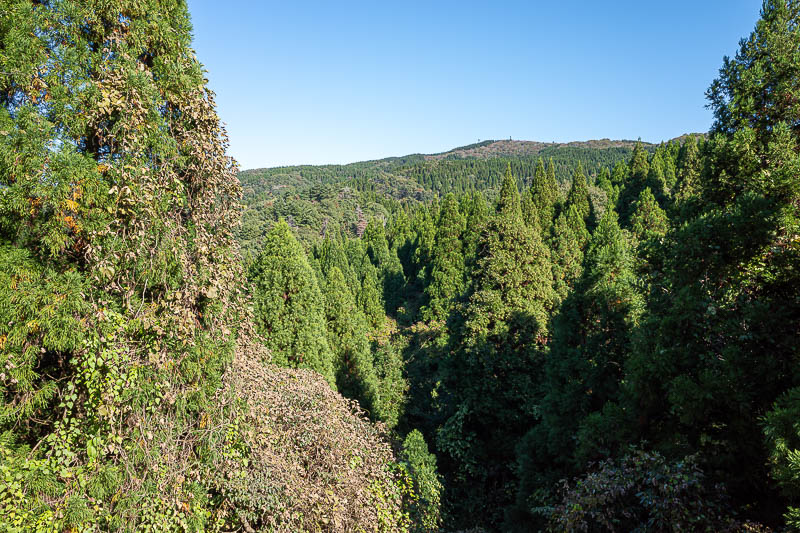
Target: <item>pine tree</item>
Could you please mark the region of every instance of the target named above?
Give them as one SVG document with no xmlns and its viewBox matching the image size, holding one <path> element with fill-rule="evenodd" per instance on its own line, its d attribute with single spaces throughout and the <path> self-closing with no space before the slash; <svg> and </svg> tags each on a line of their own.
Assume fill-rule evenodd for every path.
<svg viewBox="0 0 800 533">
<path fill-rule="evenodd" d="M 287 223 L 282 221 L 275 225 L 267 235 L 261 252 L 250 269 L 249 276 L 253 289 L 254 320 L 257 332 L 262 335 L 272 353 L 274 362 L 280 365 L 313 369 L 323 375 L 330 383 L 334 383 L 332 354 L 325 338 L 322 297 L 316 277 L 302 248 L 293 235 Z"/>
</svg>

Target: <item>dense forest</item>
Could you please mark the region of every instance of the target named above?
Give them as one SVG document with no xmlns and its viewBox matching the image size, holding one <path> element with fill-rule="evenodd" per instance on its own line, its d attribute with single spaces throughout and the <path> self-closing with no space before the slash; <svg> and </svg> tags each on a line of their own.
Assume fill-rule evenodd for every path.
<svg viewBox="0 0 800 533">
<path fill-rule="evenodd" d="M 594 178 L 619 164 L 618 176 L 635 145 L 636 141 L 614 141 L 602 140 L 577 143 L 549 144 L 526 141 L 488 141 L 455 149 L 442 154 L 416 155 L 343 165 L 284 167 L 243 171 L 239 175 L 243 191 L 242 225 L 236 233 L 245 261 L 251 261 L 261 246 L 268 230 L 281 219 L 289 223 L 296 235 L 308 245 L 332 232 L 341 231 L 345 236 L 360 237 L 368 221 L 373 218 L 388 220 L 399 209 L 409 210 L 421 203 L 429 203 L 451 192 L 461 195 L 480 190 L 488 201 L 493 201 L 499 191 L 506 168 L 510 164 L 522 187 L 529 186 L 540 160 L 545 161 L 553 170 L 562 193 L 568 189 L 574 169 L 580 164 L 589 176 Z M 599 205 L 607 202 L 599 189 L 593 189 L 593 199 Z M 657 147 L 645 143 L 639 144 L 650 153 Z M 675 169 L 670 168 L 665 171 L 673 174 Z M 677 145 L 677 139 L 669 143 Z"/>
<path fill-rule="evenodd" d="M 200 63 L 192 51 L 190 14 L 182 0 L 0 0 L 0 531 L 396 531 L 779 531 L 800 529 L 800 77 L 800 4 L 793 0 L 766 0 L 755 29 L 723 63 L 706 96 L 715 118 L 708 132 L 654 145 L 632 141 L 555 144 L 493 140 L 434 155 L 417 155 L 339 166 L 310 166 L 238 171 Z"/>
</svg>

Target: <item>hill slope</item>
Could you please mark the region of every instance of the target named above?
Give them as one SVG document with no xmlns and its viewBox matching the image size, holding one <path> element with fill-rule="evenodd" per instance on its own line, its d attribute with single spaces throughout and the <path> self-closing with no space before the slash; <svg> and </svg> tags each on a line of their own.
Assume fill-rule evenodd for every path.
<svg viewBox="0 0 800 533">
<path fill-rule="evenodd" d="M 394 210 L 452 192 L 483 191 L 490 199 L 496 193 L 506 167 L 510 163 L 521 185 L 527 187 L 539 159 L 554 163 L 557 181 L 563 184 L 569 180 L 574 168 L 580 163 L 591 178 L 604 168 L 610 169 L 628 159 L 637 141 L 603 139 L 563 143 L 509 140 L 492 140 L 457 148 L 438 154 L 413 154 L 343 165 L 293 166 L 246 170 L 238 173 L 243 191 L 243 224 L 236 234 L 245 257 L 252 256 L 270 227 L 281 218 L 286 219 L 304 242 L 312 242 L 331 230 L 353 235 L 372 217 L 385 218 Z M 642 142 L 649 152 L 657 145 Z"/>
</svg>

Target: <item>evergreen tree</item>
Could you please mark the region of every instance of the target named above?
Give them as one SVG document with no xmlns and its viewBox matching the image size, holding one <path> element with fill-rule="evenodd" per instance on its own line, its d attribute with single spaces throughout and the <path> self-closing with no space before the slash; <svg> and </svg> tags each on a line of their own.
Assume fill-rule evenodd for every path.
<svg viewBox="0 0 800 533">
<path fill-rule="evenodd" d="M 389 248 L 385 233 L 384 226 L 379 220 L 372 219 L 368 224 L 362 237 L 366 251 L 377 270 L 385 298 L 387 312 L 394 312 L 402 303 L 402 292 L 405 281 L 403 269 L 395 250 Z"/>
<path fill-rule="evenodd" d="M 464 198 L 461 209 L 465 217 L 466 222 L 462 240 L 463 244 L 465 268 L 469 279 L 471 279 L 471 273 L 475 266 L 481 233 L 488 218 L 488 206 L 482 193 L 476 192 Z"/>
<path fill-rule="evenodd" d="M 431 259 L 435 242 L 436 229 L 435 225 L 436 217 L 432 210 L 426 205 L 419 208 L 415 213 L 412 223 L 413 230 L 416 236 L 414 242 L 414 249 L 412 263 L 413 267 L 409 279 L 412 284 L 415 292 L 422 292 L 429 281 Z"/>
<path fill-rule="evenodd" d="M 382 288 L 378 276 L 378 271 L 370 260 L 360 239 L 350 239 L 345 244 L 345 251 L 357 280 L 354 290 L 359 307 L 364 314 L 371 328 L 376 329 L 382 326 L 386 317 Z"/>
<path fill-rule="evenodd" d="M 523 440 L 519 448 L 520 482 L 516 507 L 510 518 L 518 526 L 534 520 L 533 508 L 550 502 L 538 499 L 552 491 L 559 479 L 577 475 L 588 461 L 600 458 L 606 450 L 604 436 L 620 429 L 604 426 L 602 432 L 580 431 L 582 424 L 595 429 L 608 403 L 617 401 L 623 377 L 622 370 L 630 353 L 633 332 L 643 308 L 643 299 L 636 289 L 637 281 L 633 269 L 635 256 L 618 225 L 616 213 L 609 208 L 605 213 L 591 239 L 586 254 L 586 266 L 576 289 L 563 303 L 555 319 L 550 353 L 546 360 L 545 394 L 541 408 L 542 420 Z"/>
<path fill-rule="evenodd" d="M 528 195 L 530 198 L 530 204 L 533 208 L 532 213 L 524 215 L 527 223 L 532 224 L 534 214 L 537 218 L 542 232 L 548 232 L 554 218 L 555 208 L 558 198 L 558 189 L 555 180 L 555 173 L 546 172 L 543 161 L 539 159 L 530 189 Z"/>
<path fill-rule="evenodd" d="M 249 272 L 253 293 L 254 318 L 256 330 L 264 339 L 273 356 L 273 361 L 279 365 L 314 369 L 323 375 L 330 383 L 334 384 L 333 357 L 325 336 L 322 295 L 315 275 L 302 248 L 295 238 L 286 222 L 280 222 L 267 234 L 262 251 L 256 259 Z"/>
<path fill-rule="evenodd" d="M 668 227 L 668 220 L 666 214 L 659 206 L 649 187 L 643 190 L 634 206 L 634 210 L 631 219 L 632 230 L 634 235 L 641 241 L 657 237 L 662 237 L 667 233 Z"/>
<path fill-rule="evenodd" d="M 554 300 L 548 251 L 536 229 L 523 224 L 515 179 L 507 172 L 502 185 L 498 214 L 489 221 L 482 236 L 474 289 L 465 312 L 465 324 L 460 346 L 452 354 L 443 373 L 443 385 L 448 404 L 448 418 L 438 434 L 438 448 L 450 462 L 449 476 L 453 506 L 457 505 L 460 523 L 498 525 L 508 492 L 513 484 L 511 466 L 514 456 L 514 445 L 521 436 L 524 428 L 533 422 L 540 393 L 542 346 L 546 343 L 548 315 Z"/>
<path fill-rule="evenodd" d="M 247 315 L 241 292 L 243 273 L 231 229 L 237 225 L 239 188 L 234 162 L 225 154 L 227 139 L 216 114 L 213 94 L 205 85 L 203 69 L 191 50 L 191 25 L 184 1 L 71 1 L 37 2 L 6 0 L 0 4 L 0 466 L 0 528 L 11 531 L 211 528 L 210 516 L 224 516 L 202 471 L 208 456 L 182 451 L 202 449 L 206 431 L 199 422 L 226 423 L 212 418 L 223 373 Z M 193 503 L 178 516 L 177 501 Z"/>
<path fill-rule="evenodd" d="M 786 391 L 796 386 L 800 305 L 800 277 L 794 265 L 800 264 L 800 248 L 788 244 L 798 235 L 800 195 L 798 176 L 800 141 L 796 127 L 797 62 L 795 58 L 800 42 L 800 8 L 794 2 L 764 1 L 762 16 L 749 38 L 742 40 L 736 58 L 724 60 L 720 75 L 707 92 L 716 118 L 699 177 L 696 210 L 669 238 L 662 286 L 652 294 L 650 317 L 631 366 L 629 386 L 640 436 L 677 457 L 687 451 L 702 454 L 713 481 L 725 482 L 736 504 L 770 527 L 781 522 L 775 503 L 781 500 L 769 481 L 762 429 L 763 418 Z M 694 142 L 688 141 L 680 170 L 685 174 L 693 167 Z"/>
<path fill-rule="evenodd" d="M 628 179 L 622 186 L 616 207 L 624 226 L 629 227 L 631 215 L 634 209 L 633 205 L 643 189 L 649 186 L 656 191 L 658 196 L 662 196 L 664 187 L 663 166 L 663 160 L 660 155 L 655 162 L 655 168 L 651 170 L 647 153 L 638 141 L 632 153 L 629 164 Z M 655 181 L 651 182 L 649 178 L 651 175 Z"/>
<path fill-rule="evenodd" d="M 685 220 L 690 218 L 697 213 L 699 206 L 701 158 L 696 138 L 692 135 L 685 141 L 681 150 L 678 174 L 678 180 L 674 197 L 675 206 L 680 217 Z"/>
<path fill-rule="evenodd" d="M 375 371 L 367 337 L 368 329 L 364 316 L 358 308 L 340 270 L 334 266 L 329 271 L 325 288 L 325 298 L 324 312 L 327 325 L 327 341 L 333 351 L 337 389 L 345 396 L 357 400 L 372 417 L 381 418 L 376 411 L 379 401 L 379 385 Z"/>
<path fill-rule="evenodd" d="M 427 307 L 423 309 L 422 315 L 426 320 L 444 322 L 447 318 L 454 300 L 460 296 L 464 289 L 464 275 L 465 269 L 461 238 L 466 221 L 459 211 L 458 203 L 455 197 L 451 192 L 443 200 L 436 229 L 436 235 L 431 267 L 431 282 L 425 289 L 428 301 Z"/>
<path fill-rule="evenodd" d="M 580 163 L 574 172 L 572 184 L 567 197 L 566 204 L 567 209 L 571 206 L 575 207 L 583 220 L 586 221 L 590 215 L 591 209 L 588 186 L 584 172 Z"/>
<path fill-rule="evenodd" d="M 554 280 L 553 287 L 559 299 L 563 300 L 571 290 L 582 272 L 583 252 L 590 236 L 583 220 L 575 206 L 570 205 L 566 211 L 559 214 L 555 222 L 551 244 L 552 269 Z"/>
<path fill-rule="evenodd" d="M 510 162 L 506 169 L 504 178 L 502 182 L 496 208 L 497 213 L 506 215 L 519 212 L 521 218 L 521 200 L 516 179 L 513 177 Z"/>
<path fill-rule="evenodd" d="M 419 496 L 419 502 L 412 512 L 413 532 L 419 533 L 440 531 L 441 522 L 441 494 L 444 488 L 439 480 L 435 455 L 430 453 L 423 436 L 418 430 L 412 430 L 403 441 L 403 448 L 401 456 L 414 482 L 415 491 Z"/>
<path fill-rule="evenodd" d="M 658 147 L 650 161 L 648 174 L 646 183 L 646 187 L 651 189 L 651 193 L 655 195 L 655 197 L 663 200 L 667 196 L 669 189 L 666 178 L 666 165 L 663 154 L 664 152 L 663 147 Z"/>
</svg>

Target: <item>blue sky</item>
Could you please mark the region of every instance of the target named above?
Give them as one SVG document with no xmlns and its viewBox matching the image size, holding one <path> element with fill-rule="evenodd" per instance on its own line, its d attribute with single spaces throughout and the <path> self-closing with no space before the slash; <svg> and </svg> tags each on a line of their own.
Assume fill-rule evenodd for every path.
<svg viewBox="0 0 800 533">
<path fill-rule="evenodd" d="M 231 152 L 243 169 L 293 164 L 344 163 L 406 154 L 439 152 L 480 140 L 508 138 L 558 142 L 604 138 L 662 141 L 687 132 L 707 131 L 713 117 L 705 107 L 704 91 L 716 75 L 724 55 L 735 55 L 739 40 L 750 33 L 759 15 L 758 0 L 673 0 L 669 2 L 525 1 L 336 2 L 211 0 L 188 0 L 194 24 L 194 41 L 199 59 L 205 64 L 212 89 L 217 93 L 218 111 L 230 134 Z"/>
</svg>

